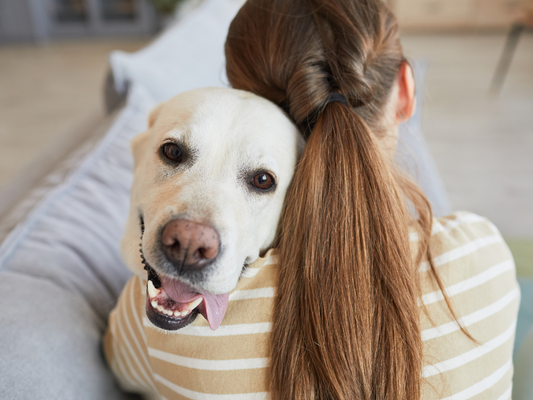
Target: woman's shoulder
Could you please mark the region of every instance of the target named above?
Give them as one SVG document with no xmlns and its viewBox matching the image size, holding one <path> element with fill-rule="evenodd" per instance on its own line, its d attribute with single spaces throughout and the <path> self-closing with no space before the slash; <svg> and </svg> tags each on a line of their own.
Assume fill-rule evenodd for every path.
<svg viewBox="0 0 533 400">
<path fill-rule="evenodd" d="M 434 219 L 429 244 L 429 252 L 435 269 L 450 293 L 460 292 L 466 292 L 476 287 L 481 288 L 491 286 L 495 282 L 508 283 L 504 286 L 512 287 L 516 285 L 515 264 L 511 253 L 501 234 L 494 224 L 486 218 L 469 212 L 459 211 L 448 216 Z M 496 292 L 488 290 L 482 290 L 477 295 L 489 302 Z M 419 268 L 422 273 L 429 270 L 429 264 L 426 260 Z M 433 284 L 425 288 L 429 290 L 433 288 Z"/>
<path fill-rule="evenodd" d="M 510 251 L 497 228 L 486 218 L 467 212 L 457 212 L 449 216 L 434 219 L 430 244 L 430 252 L 434 268 L 440 278 L 454 310 L 462 325 L 475 340 L 468 339 L 452 316 L 426 260 L 420 267 L 422 303 L 425 311 L 421 313 L 421 332 L 424 345 L 424 375 L 426 382 L 422 398 L 445 397 L 464 392 L 482 393 L 485 399 L 497 399 L 510 390 L 512 371 L 511 359 L 515 327 L 520 295 L 516 279 L 514 262 Z"/>
<path fill-rule="evenodd" d="M 462 259 L 467 260 L 474 259 L 485 264 L 491 264 L 492 261 L 508 262 L 514 265 L 511 253 L 502 236 L 494 224 L 486 218 L 470 212 L 458 211 L 450 215 L 433 220 L 430 242 L 430 252 L 436 266 Z"/>
</svg>

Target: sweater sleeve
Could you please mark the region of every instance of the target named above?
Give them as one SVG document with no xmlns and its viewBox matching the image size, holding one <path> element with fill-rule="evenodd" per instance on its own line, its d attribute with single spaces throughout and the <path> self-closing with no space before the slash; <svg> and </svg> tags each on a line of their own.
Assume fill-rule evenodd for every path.
<svg viewBox="0 0 533 400">
<path fill-rule="evenodd" d="M 142 304 L 145 300 L 144 289 L 145 285 L 140 278 L 134 276 L 128 281 L 121 294 L 116 307 L 110 314 L 108 328 L 105 334 L 103 344 L 105 356 L 111 369 L 123 390 L 143 395 L 146 399 L 158 399 L 157 392 L 148 357 L 147 347 L 142 327 L 142 315 L 138 312 L 143 310 Z"/>
</svg>

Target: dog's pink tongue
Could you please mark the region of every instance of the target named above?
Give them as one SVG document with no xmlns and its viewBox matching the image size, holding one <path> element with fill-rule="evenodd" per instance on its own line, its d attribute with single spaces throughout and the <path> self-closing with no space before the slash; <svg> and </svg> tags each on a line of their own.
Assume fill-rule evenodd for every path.
<svg viewBox="0 0 533 400">
<path fill-rule="evenodd" d="M 216 330 L 220 325 L 225 314 L 227 308 L 229 297 L 229 293 L 217 295 L 206 293 L 200 293 L 190 286 L 178 280 L 166 278 L 160 278 L 162 288 L 171 299 L 178 303 L 187 304 L 201 297 L 203 299 L 202 303 L 198 306 L 198 310 L 208 322 L 211 329 Z"/>
<path fill-rule="evenodd" d="M 220 325 L 225 314 L 228 304 L 229 297 L 229 293 L 222 294 L 218 295 L 208 294 L 207 293 L 202 295 L 204 299 L 203 304 L 205 305 L 205 309 L 201 304 L 197 307 L 209 324 L 211 330 L 216 330 Z"/>
</svg>

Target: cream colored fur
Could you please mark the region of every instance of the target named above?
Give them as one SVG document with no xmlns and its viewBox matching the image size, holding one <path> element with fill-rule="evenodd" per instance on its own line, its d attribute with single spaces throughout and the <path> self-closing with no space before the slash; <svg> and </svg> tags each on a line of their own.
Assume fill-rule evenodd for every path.
<svg viewBox="0 0 533 400">
<path fill-rule="evenodd" d="M 212 226 L 220 234 L 221 250 L 207 276 L 200 282 L 187 282 L 201 290 L 216 294 L 227 293 L 235 287 L 244 265 L 257 259 L 273 242 L 285 194 L 304 143 L 297 129 L 279 107 L 264 99 L 247 92 L 220 88 L 205 88 L 182 93 L 153 110 L 149 119 L 149 129 L 131 140 L 134 159 L 134 180 L 131 195 L 131 208 L 121 248 L 123 258 L 134 273 L 146 279 L 139 253 L 139 245 L 141 241 L 140 214 L 144 217 L 145 229 L 142 246 L 147 261 L 159 274 L 157 248 L 160 244 L 161 227 L 174 218 L 184 218 Z M 158 151 L 168 138 L 193 149 L 193 159 L 179 166 L 169 166 L 162 161 Z M 251 189 L 246 173 L 257 170 L 268 170 L 276 177 L 277 187 L 273 193 L 260 193 Z"/>
</svg>

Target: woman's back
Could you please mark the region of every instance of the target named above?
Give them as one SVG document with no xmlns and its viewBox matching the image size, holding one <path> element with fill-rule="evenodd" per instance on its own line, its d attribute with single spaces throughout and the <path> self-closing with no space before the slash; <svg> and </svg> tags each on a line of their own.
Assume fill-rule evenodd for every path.
<svg viewBox="0 0 533 400">
<path fill-rule="evenodd" d="M 391 161 L 399 124 L 412 116 L 415 106 L 413 77 L 402 51 L 396 18 L 381 0 L 248 0 L 232 22 L 226 43 L 227 75 L 234 88 L 252 91 L 282 106 L 308 140 L 287 194 L 279 228 L 280 269 L 272 324 L 269 375 L 272 400 L 358 399 L 415 400 L 432 387 L 440 398 L 465 389 L 480 376 L 486 377 L 498 370 L 480 353 L 506 338 L 509 352 L 495 357 L 495 364 L 509 361 L 513 332 L 498 325 L 485 329 L 481 321 L 473 324 L 472 328 L 428 339 L 436 330 L 419 314 L 425 310 L 442 332 L 463 314 L 475 319 L 501 297 L 487 282 L 458 294 L 444 287 L 461 288 L 460 282 L 476 282 L 482 272 L 505 260 L 512 267 L 512 260 L 504 244 L 493 244 L 493 255 L 483 243 L 497 238 L 486 221 L 432 234 L 432 227 L 449 226 L 434 221 L 428 200 L 418 186 L 401 174 Z M 409 235 L 416 230 L 420 252 L 410 248 Z M 418 303 L 420 289 L 428 301 L 438 300 L 424 306 Z M 454 384 L 461 379 L 464 384 L 449 390 L 446 381 Z M 512 271 L 507 286 L 516 287 Z M 418 265 L 426 260 L 425 271 L 418 272 Z M 494 280 L 503 286 L 505 274 Z M 479 351 L 475 340 L 485 345 Z"/>
<path fill-rule="evenodd" d="M 512 356 L 515 328 L 520 296 L 515 274 L 515 268 L 511 253 L 498 231 L 490 221 L 471 213 L 457 212 L 450 216 L 434 220 L 430 245 L 435 266 L 446 287 L 446 291 L 463 325 L 475 341 L 460 330 L 431 274 L 427 263 L 422 263 L 419 270 L 422 291 L 420 320 L 423 345 L 423 374 L 422 399 L 444 399 L 454 395 L 453 399 L 507 399 L 511 398 Z"/>
<path fill-rule="evenodd" d="M 510 398 L 512 371 L 511 360 L 517 311 L 520 297 L 512 257 L 500 234 L 488 220 L 471 213 L 459 212 L 450 216 L 434 220 L 430 245 L 434 256 L 434 264 L 441 276 L 456 310 L 460 313 L 462 323 L 478 344 L 459 329 L 427 267 L 427 262 L 422 262 L 419 269 L 423 306 L 420 307 L 421 335 L 424 347 L 423 360 L 422 399 L 468 399 L 505 400 Z M 149 393 L 154 386 L 167 399 L 184 397 L 201 398 L 207 394 L 249 399 L 264 398 L 269 388 L 268 359 L 270 353 L 269 340 L 272 318 L 277 311 L 274 304 L 275 288 L 281 266 L 275 251 L 270 252 L 250 266 L 231 295 L 224 321 L 218 331 L 211 331 L 206 321 L 200 317 L 190 326 L 170 334 L 155 327 L 146 320 L 144 313 L 146 283 L 135 276 L 127 285 L 111 318 L 106 344 L 110 364 L 125 388 Z M 416 246 L 416 234 L 411 233 L 411 243 Z"/>
</svg>

